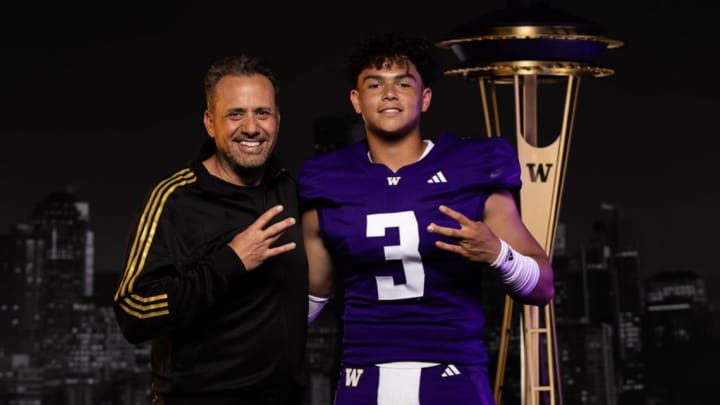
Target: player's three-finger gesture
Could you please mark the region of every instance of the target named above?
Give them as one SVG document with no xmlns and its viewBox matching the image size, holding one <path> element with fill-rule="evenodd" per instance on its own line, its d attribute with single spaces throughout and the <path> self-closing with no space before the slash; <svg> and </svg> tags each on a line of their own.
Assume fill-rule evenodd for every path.
<svg viewBox="0 0 720 405">
<path fill-rule="evenodd" d="M 500 250 L 500 241 L 488 226 L 481 221 L 473 221 L 461 213 L 446 206 L 442 205 L 438 208 L 444 214 L 453 219 L 459 224 L 460 228 L 455 228 L 440 226 L 434 223 L 430 224 L 427 229 L 429 232 L 444 236 L 454 243 L 439 240 L 434 243 L 438 248 L 457 253 L 473 261 L 480 262 L 492 262 L 497 257 Z"/>
</svg>

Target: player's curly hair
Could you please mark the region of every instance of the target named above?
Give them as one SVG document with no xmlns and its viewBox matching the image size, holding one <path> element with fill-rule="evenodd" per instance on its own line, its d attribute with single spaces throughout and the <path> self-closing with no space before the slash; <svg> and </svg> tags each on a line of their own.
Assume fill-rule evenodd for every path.
<svg viewBox="0 0 720 405">
<path fill-rule="evenodd" d="M 354 86 L 362 70 L 372 66 L 378 69 L 382 68 L 384 63 L 388 61 L 402 65 L 409 61 L 413 63 L 420 74 L 425 87 L 431 87 L 436 78 L 436 63 L 433 53 L 435 45 L 424 38 L 401 32 L 386 32 L 373 34 L 358 43 L 347 59 L 346 66 L 346 79 Z"/>
</svg>

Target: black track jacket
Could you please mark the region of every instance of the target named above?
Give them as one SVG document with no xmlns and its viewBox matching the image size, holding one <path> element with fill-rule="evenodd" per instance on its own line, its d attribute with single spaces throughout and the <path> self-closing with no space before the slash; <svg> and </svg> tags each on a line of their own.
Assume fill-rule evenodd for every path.
<svg viewBox="0 0 720 405">
<path fill-rule="evenodd" d="M 166 398 L 194 398 L 212 402 L 212 398 L 246 397 L 257 390 L 296 390 L 300 388 L 307 327 L 307 266 L 299 221 L 295 181 L 275 157 L 271 159 L 262 185 L 255 187 L 238 187 L 210 175 L 201 163 L 215 147 L 206 143 L 200 156 L 188 167 L 159 182 L 148 195 L 130 238 L 124 272 L 113 300 L 116 317 L 125 338 L 132 344 L 152 340 L 151 358 L 154 392 Z M 283 204 L 285 208 L 272 222 L 294 215 L 298 221 L 275 244 L 296 241 L 297 246 L 294 250 L 272 258 L 253 271 L 246 271 L 240 259 L 226 244 L 234 235 L 248 226 L 267 209 L 275 204 Z"/>
</svg>

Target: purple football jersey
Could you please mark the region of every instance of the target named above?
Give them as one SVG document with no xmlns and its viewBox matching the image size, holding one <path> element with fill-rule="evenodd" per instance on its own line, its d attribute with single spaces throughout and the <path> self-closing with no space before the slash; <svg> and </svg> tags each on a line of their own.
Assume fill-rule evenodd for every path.
<svg viewBox="0 0 720 405">
<path fill-rule="evenodd" d="M 437 210 L 442 203 L 475 220 L 482 220 L 485 201 L 496 189 L 513 189 L 520 186 L 519 162 L 515 151 L 504 138 L 462 139 L 444 132 L 429 153 L 419 161 L 393 172 L 384 165 L 370 162 L 365 140 L 343 149 L 313 157 L 304 164 L 299 176 L 301 207 L 317 209 L 322 237 L 337 266 L 336 279 L 343 283 L 344 313 L 343 361 L 348 364 L 371 364 L 398 361 L 452 362 L 465 365 L 485 363 L 487 355 L 482 339 L 484 316 L 481 306 L 482 267 L 456 254 L 439 249 L 434 244 L 440 237 L 425 230 L 430 223 L 457 228 L 459 224 Z"/>
</svg>

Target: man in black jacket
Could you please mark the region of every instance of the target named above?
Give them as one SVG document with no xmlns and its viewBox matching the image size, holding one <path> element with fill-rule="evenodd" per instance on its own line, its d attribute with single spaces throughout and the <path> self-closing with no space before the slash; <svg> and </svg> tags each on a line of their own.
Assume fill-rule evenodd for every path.
<svg viewBox="0 0 720 405">
<path fill-rule="evenodd" d="M 129 241 L 125 268 L 114 298 L 115 313 L 123 334 L 132 344 L 151 340 L 153 405 L 186 404 L 300 404 L 302 400 L 302 369 L 307 327 L 307 265 L 299 227 L 295 225 L 298 212 L 295 181 L 273 154 L 279 133 L 278 83 L 272 71 L 257 58 L 243 55 L 224 59 L 211 66 L 205 77 L 207 108 L 204 114 L 204 123 L 209 136 L 198 157 L 189 165 L 156 184 L 148 195 Z"/>
</svg>

